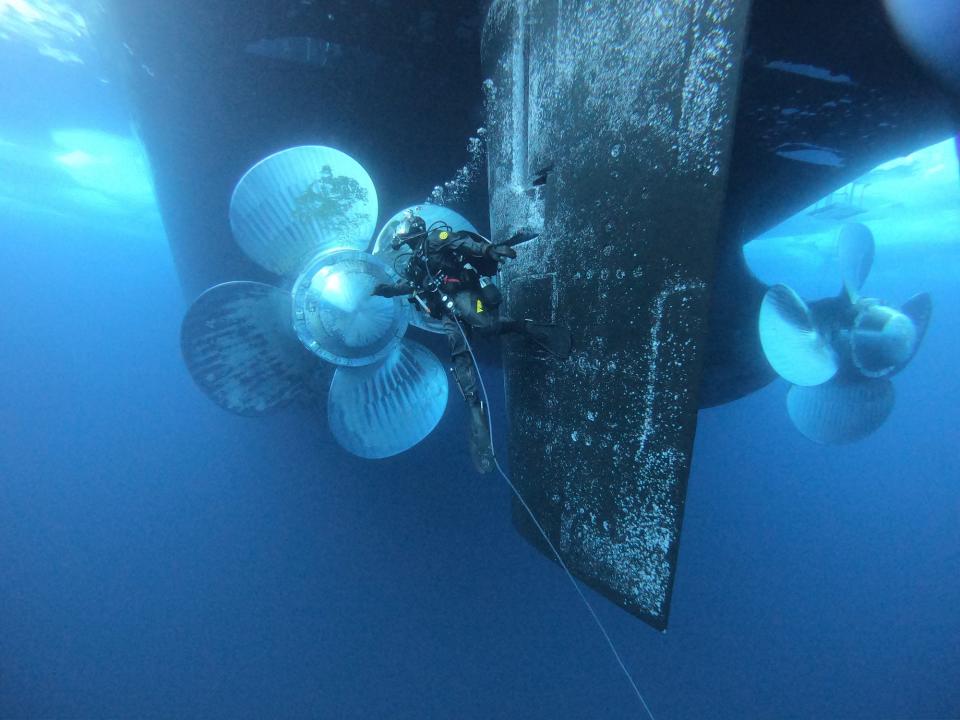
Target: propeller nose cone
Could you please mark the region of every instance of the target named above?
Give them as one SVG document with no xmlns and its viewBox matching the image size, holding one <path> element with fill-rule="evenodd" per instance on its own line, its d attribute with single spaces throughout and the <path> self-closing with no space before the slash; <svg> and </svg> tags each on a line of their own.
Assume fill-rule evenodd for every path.
<svg viewBox="0 0 960 720">
<path fill-rule="evenodd" d="M 382 261 L 367 253 L 351 250 L 340 250 L 319 255 L 311 261 L 295 283 L 293 293 L 294 327 L 302 343 L 310 350 L 325 360 L 341 366 L 356 366 L 370 364 L 386 356 L 404 333 L 407 326 L 407 315 L 400 299 L 374 296 L 370 293 L 376 285 L 394 281 L 388 268 Z"/>
<path fill-rule="evenodd" d="M 912 320 L 902 312 L 883 305 L 874 305 L 863 311 L 856 319 L 851 336 L 853 360 L 859 370 L 868 377 L 880 377 L 890 373 L 907 362 L 912 355 L 917 343 L 917 330 Z"/>
</svg>

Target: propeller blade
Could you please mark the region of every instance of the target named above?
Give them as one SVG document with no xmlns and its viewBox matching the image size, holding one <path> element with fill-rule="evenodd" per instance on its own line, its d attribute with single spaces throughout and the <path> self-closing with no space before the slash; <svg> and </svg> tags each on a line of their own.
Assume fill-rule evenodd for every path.
<svg viewBox="0 0 960 720">
<path fill-rule="evenodd" d="M 349 156 L 335 149 L 322 146 L 299 146 L 278 152 L 257 163 L 241 179 L 233 192 L 229 212 L 231 227 L 238 245 L 255 263 L 281 276 L 296 271 L 311 256 L 333 248 L 365 249 L 375 229 L 378 212 L 377 194 L 372 181 L 362 166 Z"/>
<path fill-rule="evenodd" d="M 380 363 L 359 367 L 338 367 L 331 383 L 328 399 L 328 416 L 329 426 L 338 443 L 350 453 L 365 458 L 384 458 L 404 452 L 424 439 L 436 426 L 444 414 L 448 397 L 448 381 L 444 367 L 432 352 L 414 341 L 404 340 Z"/>
<path fill-rule="evenodd" d="M 766 293 L 761 304 L 759 319 L 759 331 L 762 348 L 769 363 L 780 376 L 795 385 L 814 386 L 827 382 L 837 373 L 838 366 L 835 354 L 821 334 L 817 331 L 809 308 L 794 290 L 784 285 L 774 285 Z"/>
<path fill-rule="evenodd" d="M 919 293 L 907 300 L 901 307 L 902 313 L 912 320 L 916 331 L 916 336 L 912 352 L 908 358 L 893 371 L 891 375 L 901 371 L 914 357 L 927 331 L 932 314 L 932 299 L 929 293 Z"/>
<path fill-rule="evenodd" d="M 841 228 L 838 241 L 838 251 L 841 274 L 846 292 L 851 301 L 855 303 L 859 296 L 859 292 L 871 270 L 875 249 L 874 239 L 871 230 L 861 223 L 846 223 Z"/>
<path fill-rule="evenodd" d="M 375 239 L 373 253 L 385 261 L 399 277 L 401 265 L 413 256 L 409 248 L 403 247 L 399 250 L 395 250 L 390 246 L 396 227 L 403 218 L 406 211 L 411 211 L 423 218 L 429 229 L 434 223 L 445 223 L 456 231 L 462 230 L 477 233 L 475 226 L 457 212 L 446 207 L 424 202 L 421 206 L 415 206 L 399 211 L 389 219 Z M 444 333 L 441 321 L 433 318 L 419 307 L 408 303 L 410 310 L 410 323 L 416 327 L 433 333 Z"/>
<path fill-rule="evenodd" d="M 370 294 L 378 284 L 392 284 L 393 280 L 385 264 L 379 259 L 365 252 L 352 250 L 338 250 L 315 257 L 293 286 L 293 326 L 302 343 L 318 356 L 337 365 L 352 366 L 371 364 L 385 357 L 400 340 L 407 328 L 407 312 L 400 297 L 388 298 Z"/>
<path fill-rule="evenodd" d="M 822 444 L 840 444 L 853 442 L 866 437 L 882 425 L 892 410 L 894 403 L 894 392 L 892 384 L 887 378 L 879 379 L 835 380 L 815 387 L 792 386 L 787 395 L 787 407 L 789 416 L 799 431 L 809 439 Z"/>
<path fill-rule="evenodd" d="M 228 282 L 208 289 L 188 309 L 181 326 L 181 350 L 188 369 L 195 382 L 218 405 L 237 414 L 251 416 L 263 415 L 290 402 L 305 390 L 304 379 L 318 363 L 299 342 L 293 331 L 289 293 L 269 285 L 253 282 Z"/>
</svg>

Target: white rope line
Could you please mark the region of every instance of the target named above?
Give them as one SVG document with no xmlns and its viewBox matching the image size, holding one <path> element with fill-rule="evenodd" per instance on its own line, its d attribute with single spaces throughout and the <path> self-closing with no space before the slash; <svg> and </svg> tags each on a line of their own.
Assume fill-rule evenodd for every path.
<svg viewBox="0 0 960 720">
<path fill-rule="evenodd" d="M 580 586 L 543 527 L 517 488 L 502 468 L 497 458 L 493 443 L 492 418 L 487 390 L 475 355 L 471 344 L 458 317 L 454 316 L 472 360 L 483 395 L 490 437 L 490 450 L 496 468 L 526 512 L 547 544 L 594 621 L 601 633 L 649 719 L 656 720 L 608 632 Z"/>
</svg>

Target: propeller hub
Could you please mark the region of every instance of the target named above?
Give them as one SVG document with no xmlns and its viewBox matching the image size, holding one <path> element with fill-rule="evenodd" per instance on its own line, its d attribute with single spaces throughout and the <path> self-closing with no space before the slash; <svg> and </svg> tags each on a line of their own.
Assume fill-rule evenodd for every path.
<svg viewBox="0 0 960 720">
<path fill-rule="evenodd" d="M 905 314 L 895 309 L 879 304 L 867 306 L 857 317 L 851 331 L 851 346 L 853 362 L 862 373 L 869 377 L 881 377 L 890 373 L 907 362 L 913 354 L 917 341 L 917 330 L 912 320 Z"/>
<path fill-rule="evenodd" d="M 370 364 L 385 357 L 400 340 L 407 328 L 407 315 L 400 298 L 387 298 L 370 295 L 377 283 L 393 283 L 395 279 L 385 262 L 367 253 L 346 248 L 323 253 L 314 258 L 296 280 L 293 289 L 293 325 L 301 342 L 313 353 L 326 360 L 340 366 L 356 366 Z"/>
</svg>

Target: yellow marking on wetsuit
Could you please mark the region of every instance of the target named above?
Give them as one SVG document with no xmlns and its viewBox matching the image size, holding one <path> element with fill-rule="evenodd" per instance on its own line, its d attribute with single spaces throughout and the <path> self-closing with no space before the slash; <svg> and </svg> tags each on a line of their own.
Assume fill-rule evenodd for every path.
<svg viewBox="0 0 960 720">
<path fill-rule="evenodd" d="M 482 300 L 478 298 L 476 301 L 476 311 L 478 314 L 484 312 L 484 308 L 483 305 Z"/>
<path fill-rule="evenodd" d="M 449 232 L 447 231 L 441 231 L 439 234 L 439 239 L 443 241 L 447 240 L 449 237 Z"/>
</svg>

